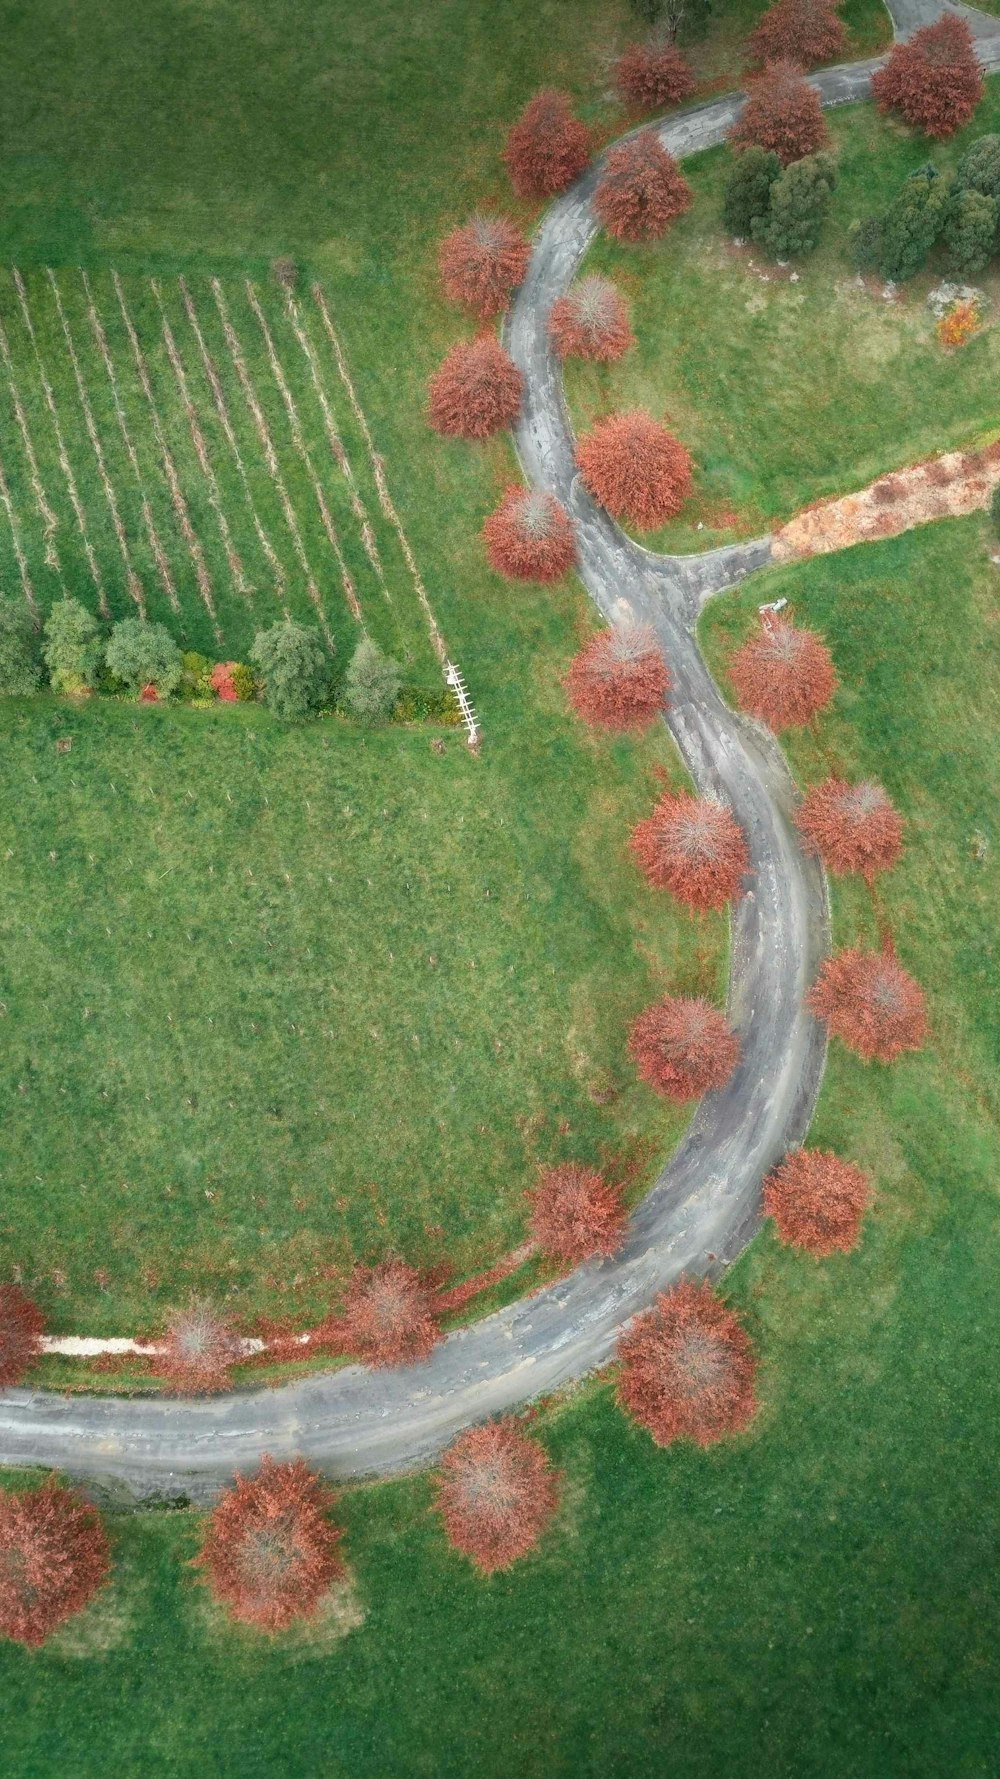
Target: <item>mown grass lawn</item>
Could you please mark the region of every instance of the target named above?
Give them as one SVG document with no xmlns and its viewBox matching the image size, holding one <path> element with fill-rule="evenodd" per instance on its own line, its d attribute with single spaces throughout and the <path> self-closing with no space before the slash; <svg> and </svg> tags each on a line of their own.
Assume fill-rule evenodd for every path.
<svg viewBox="0 0 1000 1779">
<path fill-rule="evenodd" d="M 762 1770 L 827 1779 L 925 1779 L 992 1772 L 997 1735 L 994 1442 L 1000 1395 L 993 1355 L 997 1322 L 996 1142 L 988 945 L 995 894 L 995 799 L 988 731 L 996 716 L 983 666 L 995 571 L 986 560 L 984 526 L 972 519 L 764 577 L 709 610 L 705 640 L 720 663 L 759 599 L 783 595 L 830 639 L 843 682 L 834 711 L 791 749 L 803 782 L 832 769 L 880 775 L 908 818 L 906 855 L 879 892 L 903 959 L 929 990 L 931 1043 L 890 1068 L 863 1066 L 834 1045 L 811 1139 L 856 1158 L 876 1174 L 876 1201 L 857 1254 L 820 1264 L 782 1249 L 766 1231 L 725 1281 L 761 1352 L 761 1413 L 749 1435 L 708 1452 L 660 1452 L 619 1417 L 606 1385 L 593 1385 L 542 1414 L 537 1427 L 566 1478 L 560 1519 L 540 1552 L 506 1577 L 480 1583 L 442 1544 L 427 1478 L 347 1492 L 341 1502 L 355 1589 L 315 1639 L 267 1645 L 219 1628 L 186 1562 L 198 1545 L 194 1516 L 149 1514 L 114 1521 L 121 1571 L 113 1593 L 38 1657 L 11 1648 L 0 1660 L 8 1718 L 6 1763 L 18 1775 L 139 1769 L 159 1779 L 322 1773 L 332 1779 L 539 1775 L 755 1779 Z M 868 896 L 835 886 L 837 942 L 875 936 Z"/>
<path fill-rule="evenodd" d="M 516 736 L 490 735 L 477 761 L 453 729 L 435 754 L 427 728 L 364 732 L 340 721 L 284 727 L 262 710 L 161 711 L 97 702 L 80 709 L 43 699 L 6 704 L 0 713 L 7 794 L 0 823 L 5 1191 L 0 1226 L 0 1274 L 19 1265 L 60 1327 L 126 1333 L 195 1288 L 228 1297 L 242 1314 L 320 1309 L 352 1261 L 401 1251 L 414 1262 L 472 1272 L 524 1238 L 526 1190 L 538 1164 L 575 1157 L 626 1171 L 639 1191 L 683 1123 L 636 1083 L 623 1053 L 628 1020 L 671 981 L 722 992 L 724 923 L 697 925 L 647 889 L 624 851 L 628 827 L 652 802 L 654 764 L 671 761 L 665 734 L 643 745 L 587 743 L 564 715 L 539 713 Z"/>
<path fill-rule="evenodd" d="M 631 297 L 637 347 L 612 368 L 571 363 L 566 382 L 578 430 L 604 411 L 641 404 L 663 418 L 691 450 L 695 464 L 695 495 L 677 521 L 644 539 L 651 547 L 688 550 L 767 530 L 815 498 L 860 487 L 886 470 L 974 440 L 1000 427 L 1000 332 L 996 327 L 1000 282 L 996 265 L 976 282 L 987 293 L 986 326 L 960 353 L 942 352 L 925 296 L 944 274 L 939 262 L 902 289 L 899 301 L 886 301 L 878 289 L 859 288 L 848 254 L 849 225 L 882 207 L 907 174 L 929 161 L 946 170 L 976 137 L 1000 127 L 1000 83 L 994 77 L 972 123 L 947 144 L 935 146 L 866 104 L 827 114 L 839 180 L 818 252 L 782 270 L 755 249 L 734 249 L 721 228 L 722 196 L 732 157 L 724 148 L 685 163 L 695 202 L 659 244 L 629 249 L 600 236 L 586 265 L 615 277 Z"/>
</svg>

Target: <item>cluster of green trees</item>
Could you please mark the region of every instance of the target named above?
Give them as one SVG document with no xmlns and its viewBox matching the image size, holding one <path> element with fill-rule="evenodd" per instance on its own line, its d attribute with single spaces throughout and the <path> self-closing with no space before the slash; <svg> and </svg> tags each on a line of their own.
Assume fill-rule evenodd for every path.
<svg viewBox="0 0 1000 1779">
<path fill-rule="evenodd" d="M 52 607 L 40 635 L 24 602 L 0 596 L 0 695 L 26 695 L 38 690 L 45 674 L 55 692 L 82 694 L 99 689 L 167 699 L 182 688 L 188 660 L 165 627 L 137 616 L 120 620 L 107 631 L 79 600 L 67 597 Z M 236 663 L 225 664 L 229 678 L 259 689 L 266 703 L 279 717 L 304 718 L 330 703 L 334 690 L 331 664 L 316 630 L 288 619 L 258 633 L 249 654 L 256 674 Z M 391 716 L 401 696 L 401 672 L 397 663 L 383 654 L 368 636 L 359 641 L 336 695 L 348 711 L 362 721 L 375 722 Z"/>
<path fill-rule="evenodd" d="M 784 259 L 809 253 L 816 248 L 837 178 L 833 157 L 823 151 L 794 161 L 783 170 L 778 155 L 772 150 L 752 145 L 736 156 L 724 191 L 723 222 L 729 234 L 753 241 L 773 258 Z"/>
<path fill-rule="evenodd" d="M 929 164 L 910 175 L 885 210 L 855 226 L 852 247 L 857 268 L 895 282 L 904 282 L 922 269 L 936 245 L 943 245 L 948 271 L 961 278 L 979 274 L 1000 251 L 1000 135 L 985 135 L 972 144 L 950 178 Z"/>
</svg>

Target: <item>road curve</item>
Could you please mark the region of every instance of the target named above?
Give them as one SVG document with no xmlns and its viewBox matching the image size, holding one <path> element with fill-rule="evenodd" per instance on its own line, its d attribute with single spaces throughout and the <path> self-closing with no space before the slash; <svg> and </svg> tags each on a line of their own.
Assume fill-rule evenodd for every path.
<svg viewBox="0 0 1000 1779">
<path fill-rule="evenodd" d="M 740 1252 L 758 1224 L 760 1179 L 785 1149 L 805 1135 L 822 1077 L 823 1034 L 803 1011 L 803 995 L 827 943 L 827 907 L 823 875 L 800 852 L 789 823 L 795 791 L 777 742 L 725 705 L 698 651 L 693 629 L 703 599 L 768 561 L 768 540 L 689 558 L 655 557 L 628 539 L 579 485 L 558 368 L 546 340 L 548 309 L 571 280 L 596 230 L 591 200 L 599 169 L 593 167 L 546 214 L 534 244 L 529 274 L 508 320 L 507 344 L 526 376 L 526 400 L 515 443 L 527 478 L 557 494 L 570 507 L 578 528 L 581 578 L 607 620 L 640 619 L 656 627 L 670 665 L 673 687 L 667 721 L 696 785 L 728 799 L 748 836 L 753 872 L 750 888 L 733 910 L 729 1015 L 741 1038 L 742 1058 L 727 1088 L 702 1100 L 685 1136 L 630 1221 L 626 1242 L 614 1260 L 584 1265 L 569 1277 L 449 1336 L 421 1365 L 376 1373 L 357 1365 L 271 1389 L 197 1401 L 74 1397 L 22 1389 L 0 1393 L 0 1464 L 56 1466 L 79 1480 L 99 1499 L 123 1505 L 158 1499 L 209 1500 L 240 1469 L 253 1468 L 263 1454 L 303 1456 L 333 1478 L 385 1475 L 429 1461 L 465 1426 L 558 1388 L 609 1360 L 622 1325 L 681 1273 L 715 1275 Z M 735 95 L 691 110 L 660 127 L 661 140 L 681 157 L 721 142 L 741 106 Z M 876 61 L 827 71 L 815 79 L 825 104 L 864 98 Z M 892 0 L 900 35 L 940 13 L 937 0 Z M 986 66 L 1000 68 L 1000 21 L 979 46 Z"/>
</svg>

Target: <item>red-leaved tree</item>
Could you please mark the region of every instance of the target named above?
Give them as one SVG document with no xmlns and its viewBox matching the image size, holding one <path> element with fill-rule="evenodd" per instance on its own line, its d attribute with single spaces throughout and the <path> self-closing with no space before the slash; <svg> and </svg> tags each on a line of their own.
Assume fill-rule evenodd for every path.
<svg viewBox="0 0 1000 1779">
<path fill-rule="evenodd" d="M 924 994 L 914 979 L 901 967 L 891 950 L 870 952 L 848 947 L 825 960 L 806 1001 L 813 1013 L 828 1023 L 830 1030 L 866 1061 L 890 1062 L 905 1051 L 921 1049 L 925 1040 L 927 1023 Z"/>
<path fill-rule="evenodd" d="M 205 1570 L 211 1590 L 233 1619 L 272 1633 L 287 1628 L 294 1620 L 312 1616 L 329 1587 L 344 1575 L 344 1565 L 338 1548 L 343 1534 L 327 1517 L 335 1497 L 301 1459 L 280 1463 L 265 1455 L 256 1476 L 238 1476 L 233 1487 L 222 1496 L 208 1520 L 205 1540 L 195 1562 Z"/>
<path fill-rule="evenodd" d="M 763 67 L 783 59 L 803 69 L 833 60 L 844 51 L 847 36 L 846 29 L 838 14 L 834 0 L 778 0 L 763 15 L 747 39 L 746 48 L 752 64 Z"/>
<path fill-rule="evenodd" d="M 755 634 L 730 658 L 729 671 L 740 706 L 775 730 L 804 725 L 832 699 L 838 680 L 828 648 L 814 632 L 767 613 Z"/>
<path fill-rule="evenodd" d="M 563 190 L 582 172 L 589 159 L 590 149 L 588 133 L 584 125 L 573 116 L 567 96 L 554 89 L 544 89 L 531 100 L 509 132 L 504 157 L 512 184 L 518 196 L 528 199 L 550 197 Z"/>
<path fill-rule="evenodd" d="M 434 1315 L 432 1292 L 415 1269 L 400 1259 L 390 1259 L 374 1267 L 359 1266 L 353 1271 L 344 1306 L 341 1326 L 345 1347 L 372 1365 L 384 1367 L 416 1362 L 425 1358 L 441 1336 Z"/>
<path fill-rule="evenodd" d="M 522 1433 L 514 1421 L 509 1419 L 469 1429 L 445 1452 L 437 1481 L 437 1504 L 449 1542 L 486 1574 L 508 1568 L 537 1544 L 558 1503 L 558 1479 L 541 1444 Z"/>
<path fill-rule="evenodd" d="M 523 391 L 523 376 L 495 337 L 485 333 L 471 342 L 458 344 L 450 350 L 428 385 L 431 426 L 444 436 L 480 440 L 512 425 L 519 415 Z"/>
<path fill-rule="evenodd" d="M 902 819 L 882 787 L 873 781 L 865 780 L 853 785 L 831 776 L 808 792 L 796 815 L 796 823 L 807 844 L 835 874 L 859 872 L 870 888 L 877 873 L 890 868 L 898 861 L 902 848 Z"/>
<path fill-rule="evenodd" d="M 774 1219 L 781 1241 L 820 1257 L 839 1251 L 848 1252 L 858 1244 L 862 1219 L 870 1196 L 870 1181 L 859 1167 L 823 1150 L 799 1148 L 791 1151 L 765 1181 L 763 1200 L 764 1214 Z"/>
<path fill-rule="evenodd" d="M 706 1282 L 683 1281 L 657 1298 L 654 1308 L 636 1317 L 618 1342 L 619 1373 L 617 1397 L 624 1410 L 649 1431 L 657 1445 L 665 1446 L 683 1437 L 703 1447 L 747 1427 L 757 1409 L 754 1388 L 756 1363 L 748 1336 L 739 1321 Z"/>
<path fill-rule="evenodd" d="M 693 94 L 697 84 L 694 70 L 668 38 L 658 36 L 646 41 L 629 44 L 615 64 L 613 77 L 616 90 L 623 104 L 640 111 L 654 111 L 683 102 Z"/>
<path fill-rule="evenodd" d="M 20 1383 L 41 1352 L 41 1340 L 45 1326 L 42 1314 L 37 1305 L 17 1285 L 0 1285 L 0 1389 Z"/>
<path fill-rule="evenodd" d="M 214 665 L 210 678 L 210 684 L 220 702 L 236 702 L 240 699 L 234 677 L 234 670 L 238 664 L 234 662 L 221 662 Z"/>
<path fill-rule="evenodd" d="M 498 508 L 485 522 L 482 533 L 489 563 L 496 572 L 512 579 L 551 583 L 565 574 L 574 563 L 576 550 L 573 526 L 566 510 L 556 498 L 546 491 L 514 486 L 508 488 Z"/>
<path fill-rule="evenodd" d="M 895 44 L 885 65 L 872 76 L 871 91 L 881 111 L 897 110 L 908 124 L 931 137 L 944 139 L 969 122 L 984 93 L 983 77 L 969 25 L 955 14 L 946 13 L 934 23 L 915 32 L 906 42 Z"/>
<path fill-rule="evenodd" d="M 601 1173 L 573 1162 L 541 1170 L 538 1183 L 532 1195 L 530 1225 L 533 1237 L 545 1254 L 558 1262 L 574 1265 L 594 1256 L 615 1254 L 621 1243 L 626 1219 L 619 1192 L 607 1183 Z"/>
<path fill-rule="evenodd" d="M 623 732 L 644 727 L 662 714 L 670 682 L 667 667 L 654 631 L 647 625 L 617 626 L 598 632 L 573 659 L 565 682 L 570 703 L 578 717 L 595 726 Z"/>
<path fill-rule="evenodd" d="M 744 833 L 728 808 L 713 798 L 683 793 L 662 795 L 650 816 L 635 826 L 629 843 L 636 861 L 654 887 L 666 889 L 687 905 L 702 910 L 721 908 L 741 891 L 742 881 L 751 867 Z"/>
<path fill-rule="evenodd" d="M 574 284 L 566 294 L 556 300 L 550 312 L 549 331 L 557 353 L 563 359 L 574 356 L 598 362 L 614 362 L 634 345 L 628 305 L 613 282 L 596 274 L 589 274 Z"/>
<path fill-rule="evenodd" d="M 722 1013 L 701 997 L 667 997 L 648 1008 L 634 1021 L 629 1034 L 628 1051 L 641 1078 L 657 1092 L 681 1104 L 723 1086 L 729 1080 L 739 1056 L 739 1042 Z"/>
<path fill-rule="evenodd" d="M 98 1512 L 77 1494 L 49 1480 L 41 1488 L 20 1492 L 0 1491 L 0 1635 L 31 1647 L 38 1647 L 72 1615 L 83 1609 L 110 1574 L 110 1549 Z"/>
<path fill-rule="evenodd" d="M 502 216 L 475 215 L 468 223 L 452 230 L 439 245 L 439 266 L 444 289 L 448 298 L 486 320 L 507 308 L 512 291 L 522 283 L 530 258 L 530 247 L 513 222 Z"/>
<path fill-rule="evenodd" d="M 577 460 L 585 486 L 615 519 L 626 520 L 643 530 L 658 526 L 681 511 L 691 487 L 691 459 L 685 447 L 644 410 L 630 410 L 603 419 L 578 440 Z"/>
<path fill-rule="evenodd" d="M 156 1358 L 156 1373 L 176 1392 L 192 1395 L 214 1393 L 226 1390 L 231 1380 L 231 1371 L 241 1355 L 241 1344 L 233 1329 L 208 1301 L 195 1297 L 187 1307 L 173 1312 L 168 1319 L 163 1350 Z"/>
<path fill-rule="evenodd" d="M 735 149 L 757 146 L 775 151 L 784 166 L 814 153 L 826 143 L 827 135 L 818 93 L 803 77 L 791 61 L 783 60 L 774 63 L 748 82 L 748 99 L 740 116 L 729 133 L 729 140 Z"/>
<path fill-rule="evenodd" d="M 620 240 L 635 242 L 651 240 L 662 236 L 670 222 L 691 205 L 692 193 L 676 162 L 662 146 L 654 129 L 649 129 L 609 150 L 594 196 L 594 208 L 599 219 L 609 234 Z"/>
</svg>

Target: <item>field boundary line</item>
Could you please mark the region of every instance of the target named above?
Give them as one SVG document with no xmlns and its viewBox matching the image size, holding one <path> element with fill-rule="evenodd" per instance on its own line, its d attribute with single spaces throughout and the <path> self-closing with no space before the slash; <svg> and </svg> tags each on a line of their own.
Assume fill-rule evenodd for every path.
<svg viewBox="0 0 1000 1779">
<path fill-rule="evenodd" d="M 47 406 L 52 420 L 60 463 L 77 523 L 102 615 L 108 617 L 110 613 L 102 576 L 87 529 L 86 517 L 66 449 L 54 397 L 45 369 L 30 313 L 26 289 L 19 270 L 15 265 L 12 272 L 26 329 L 28 333 Z"/>
<path fill-rule="evenodd" d="M 102 446 L 95 422 L 78 357 L 56 277 L 52 268 L 47 266 L 45 270 L 50 284 L 73 370 L 86 428 L 94 453 L 122 559 L 129 591 L 142 617 L 146 617 L 145 596 L 141 580 L 133 565 L 115 491 L 109 476 Z"/>
<path fill-rule="evenodd" d="M 6 512 L 10 529 L 15 557 L 18 567 L 25 599 L 36 621 L 39 615 L 37 603 L 21 541 L 18 521 L 12 502 L 2 458 L 0 458 L 0 497 Z"/>
<path fill-rule="evenodd" d="M 95 301 L 86 269 L 81 266 L 80 273 L 88 304 L 88 319 L 107 374 L 119 427 L 139 493 L 144 525 L 163 588 L 172 609 L 179 613 L 180 606 L 169 564 L 156 528 L 137 455 L 129 430 L 113 360 L 104 329 Z"/>
<path fill-rule="evenodd" d="M 160 452 L 174 510 L 192 560 L 201 597 L 211 618 L 217 643 L 221 646 L 223 640 L 215 609 L 211 580 L 199 541 L 191 523 L 190 516 L 174 462 L 163 430 L 142 349 L 127 306 L 118 270 L 112 269 L 112 278 L 140 382 L 148 403 L 154 432 Z"/>
<path fill-rule="evenodd" d="M 207 485 L 209 502 L 215 513 L 227 561 L 237 594 L 251 602 L 254 590 L 247 580 L 243 564 L 232 538 L 230 527 L 222 505 L 221 494 L 195 407 L 191 399 L 185 370 L 165 310 L 158 281 L 151 277 L 150 284 L 160 312 L 164 342 L 179 389 L 196 455 Z"/>
<path fill-rule="evenodd" d="M 7 337 L 2 321 L 0 321 L 0 351 L 7 374 L 12 402 L 29 470 L 29 476 L 38 514 L 42 523 L 45 548 L 44 563 L 57 575 L 64 595 L 66 586 L 55 540 L 59 521 L 47 498 L 35 454 L 28 422 L 20 399 Z"/>
<path fill-rule="evenodd" d="M 358 523 L 363 546 L 387 601 L 392 602 L 376 539 L 345 447 L 334 418 L 315 351 L 291 292 L 286 292 L 286 311 L 296 337 L 309 366 L 312 383 L 322 412 L 325 432 L 334 459 L 344 476 L 353 513 Z"/>
<path fill-rule="evenodd" d="M 217 369 L 203 336 L 194 303 L 183 275 L 177 280 L 188 321 L 196 338 L 205 375 L 209 385 L 217 415 L 233 457 L 241 482 L 247 506 L 261 547 L 274 575 L 276 596 L 287 620 L 289 613 L 286 600 L 287 584 L 284 570 L 258 513 L 246 468 L 232 425 Z"/>
<path fill-rule="evenodd" d="M 239 339 L 233 326 L 219 279 L 211 278 L 210 283 L 231 359 L 256 428 L 268 471 L 277 492 L 295 551 L 306 578 L 307 593 L 317 613 L 322 630 L 331 652 L 336 652 L 336 645 L 322 603 L 321 597 L 307 555 L 296 516 L 282 476 L 266 420 L 256 395 Z"/>
<path fill-rule="evenodd" d="M 363 625 L 362 614 L 355 587 L 344 557 L 337 532 L 328 508 L 324 493 L 303 434 L 297 406 L 288 384 L 265 316 L 252 283 L 248 278 L 245 285 L 249 302 L 260 327 L 273 375 L 284 405 L 294 446 L 305 468 L 313 489 L 325 533 L 339 570 L 346 600 L 353 616 Z"/>
<path fill-rule="evenodd" d="M 365 440 L 383 513 L 395 531 L 428 625 L 432 646 L 443 671 L 448 659 L 448 652 L 412 550 L 388 488 L 383 460 L 375 448 L 372 436 L 352 383 L 340 343 L 329 314 L 321 284 L 317 282 L 312 285 L 312 293 L 318 307 L 337 362 L 338 370 L 353 413 Z"/>
</svg>

